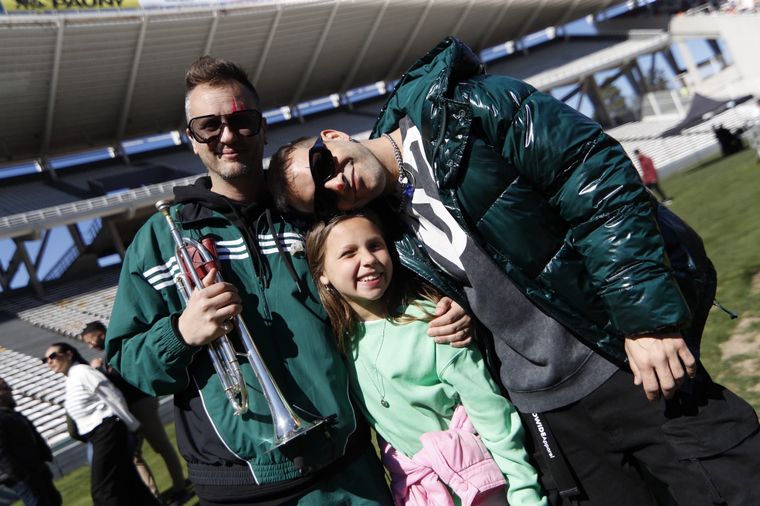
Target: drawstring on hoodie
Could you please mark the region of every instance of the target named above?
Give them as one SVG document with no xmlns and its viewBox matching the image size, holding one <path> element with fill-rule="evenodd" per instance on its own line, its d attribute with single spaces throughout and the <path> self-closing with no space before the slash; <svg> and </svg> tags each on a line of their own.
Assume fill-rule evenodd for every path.
<svg viewBox="0 0 760 506">
<path fill-rule="evenodd" d="M 297 275 L 290 256 L 286 254 L 280 242 L 277 231 L 275 229 L 269 208 L 266 208 L 264 214 L 267 221 L 267 225 L 273 236 L 276 247 L 280 256 L 284 262 L 287 270 L 295 283 L 296 283 L 299 293 L 303 294 L 307 292 L 300 279 Z"/>
<path fill-rule="evenodd" d="M 246 241 L 252 251 L 251 257 L 256 270 L 259 274 L 260 278 L 268 277 L 268 273 L 265 273 L 266 267 L 266 262 L 262 262 L 260 256 L 261 254 L 258 246 L 258 242 L 252 237 L 247 224 L 247 220 L 245 216 L 242 216 L 236 207 L 229 199 L 222 197 L 222 199 L 227 205 L 235 217 L 236 224 L 243 234 L 245 235 Z"/>
<path fill-rule="evenodd" d="M 270 209 L 265 208 L 263 213 L 259 215 L 253 225 L 253 230 L 258 233 L 261 218 L 265 216 L 267 229 L 272 233 L 275 245 L 280 256 L 283 261 L 290 276 L 296 285 L 300 294 L 306 293 L 305 288 L 298 277 L 290 257 L 286 253 L 282 246 L 273 222 Z M 242 228 L 253 251 L 256 261 L 256 265 L 260 273 L 260 277 L 268 286 L 272 276 L 271 268 L 268 263 L 260 260 L 260 250 L 258 243 L 249 231 L 249 227 L 243 226 Z M 246 223 L 245 217 L 241 217 L 234 205 L 225 199 L 232 210 L 242 223 Z"/>
<path fill-rule="evenodd" d="M 277 250 L 298 290 L 302 294 L 308 293 L 305 287 L 299 278 L 290 257 L 284 250 L 276 233 L 266 197 L 260 202 L 251 204 L 235 203 L 222 195 L 211 192 L 211 185 L 209 176 L 205 176 L 198 179 L 194 185 L 185 187 L 174 187 L 175 202 L 193 204 L 192 208 L 183 208 L 183 212 L 187 209 L 187 214 L 184 219 L 192 221 L 206 217 L 213 211 L 221 213 L 234 225 L 238 228 L 243 235 L 248 246 L 254 269 L 257 274 L 258 282 L 261 287 L 267 287 L 271 280 L 272 274 L 270 264 L 263 259 L 257 236 L 261 218 L 265 216 L 268 228 L 272 233 Z M 264 212 L 253 213 L 263 208 Z"/>
</svg>

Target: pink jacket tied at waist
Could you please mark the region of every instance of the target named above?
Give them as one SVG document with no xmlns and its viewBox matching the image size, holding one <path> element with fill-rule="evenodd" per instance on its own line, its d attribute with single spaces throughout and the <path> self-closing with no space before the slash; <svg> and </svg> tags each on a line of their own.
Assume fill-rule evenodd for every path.
<svg viewBox="0 0 760 506">
<path fill-rule="evenodd" d="M 503 491 L 506 480 L 472 425 L 463 406 L 459 405 L 455 411 L 449 429 L 445 431 L 427 432 L 420 437 L 423 448 L 410 459 L 380 438 L 382 461 L 391 474 L 394 501 L 397 506 L 453 506 L 454 502 L 446 486 L 450 487 L 462 501 L 463 506 L 481 505 L 492 500 L 497 489 L 502 491 L 502 504 L 506 504 L 506 497 Z"/>
</svg>

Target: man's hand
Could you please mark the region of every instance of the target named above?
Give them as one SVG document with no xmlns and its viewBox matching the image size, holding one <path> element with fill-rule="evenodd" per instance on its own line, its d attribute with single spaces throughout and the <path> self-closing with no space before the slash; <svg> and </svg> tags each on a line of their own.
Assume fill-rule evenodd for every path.
<svg viewBox="0 0 760 506">
<path fill-rule="evenodd" d="M 179 316 L 178 327 L 182 338 L 188 345 L 199 346 L 207 344 L 232 330 L 230 319 L 242 312 L 241 299 L 235 286 L 225 282 L 216 282 L 215 278 L 217 270 L 213 268 L 202 280 L 204 288 L 200 290 L 194 290 L 183 313 Z"/>
<path fill-rule="evenodd" d="M 643 385 L 647 398 L 651 401 L 659 399 L 661 394 L 665 399 L 670 399 L 684 380 L 686 375 L 693 378 L 696 373 L 696 361 L 680 334 L 676 333 L 658 335 L 644 335 L 625 339 L 625 349 L 634 378 L 634 385 Z"/>
<path fill-rule="evenodd" d="M 448 343 L 457 348 L 466 346 L 470 344 L 472 340 L 470 324 L 471 324 L 471 318 L 458 303 L 447 297 L 443 297 L 437 303 L 435 312 L 436 318 L 430 321 L 428 331 L 428 335 L 435 338 L 435 342 L 443 344 Z"/>
<path fill-rule="evenodd" d="M 98 369 L 102 368 L 104 364 L 104 360 L 100 357 L 95 357 L 97 358 L 93 358 L 90 362 L 90 366 L 96 369 Z"/>
</svg>

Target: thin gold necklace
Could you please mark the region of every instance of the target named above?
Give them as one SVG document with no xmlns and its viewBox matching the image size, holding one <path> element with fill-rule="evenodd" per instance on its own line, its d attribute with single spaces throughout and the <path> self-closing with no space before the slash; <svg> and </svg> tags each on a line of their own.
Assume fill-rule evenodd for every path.
<svg viewBox="0 0 760 506">
<path fill-rule="evenodd" d="M 389 404 L 385 398 L 385 392 L 384 383 L 377 367 L 377 364 L 382 347 L 384 343 L 385 332 L 387 323 L 387 320 L 384 320 L 380 343 L 373 363 L 374 375 L 377 378 L 378 382 L 373 379 L 373 375 L 362 360 L 360 363 L 365 370 L 370 381 L 377 392 L 380 396 L 380 405 L 385 408 L 389 408 Z M 367 328 L 365 323 L 365 334 Z"/>
</svg>

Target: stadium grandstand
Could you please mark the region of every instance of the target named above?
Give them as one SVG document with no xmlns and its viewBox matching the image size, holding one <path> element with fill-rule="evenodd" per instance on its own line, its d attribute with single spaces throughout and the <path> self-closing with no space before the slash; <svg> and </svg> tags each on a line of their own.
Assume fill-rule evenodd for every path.
<svg viewBox="0 0 760 506">
<path fill-rule="evenodd" d="M 639 148 L 653 159 L 662 175 L 678 171 L 720 151 L 713 129 L 720 125 L 749 139 L 760 138 L 760 70 L 752 51 L 760 45 L 760 15 L 752 2 L 619 1 L 609 0 L 20 0 L 0 0 L 0 170 L 0 373 L 13 387 L 20 411 L 29 417 L 54 449 L 58 475 L 84 463 L 82 447 L 67 436 L 62 405 L 63 378 L 50 373 L 37 358 L 50 342 L 79 338 L 83 326 L 94 319 L 109 323 L 121 259 L 133 236 L 159 200 L 171 197 L 173 186 L 191 181 L 206 171 L 190 148 L 184 132 L 183 71 L 198 55 L 211 54 L 241 63 L 258 89 L 269 127 L 266 157 L 282 143 L 299 136 L 316 134 L 322 125 L 337 125 L 359 137 L 368 134 L 385 96 L 405 69 L 447 35 L 456 35 L 481 54 L 490 73 L 519 77 L 596 119 L 631 153 Z M 92 354 L 81 341 L 75 343 L 88 359 Z"/>
</svg>

